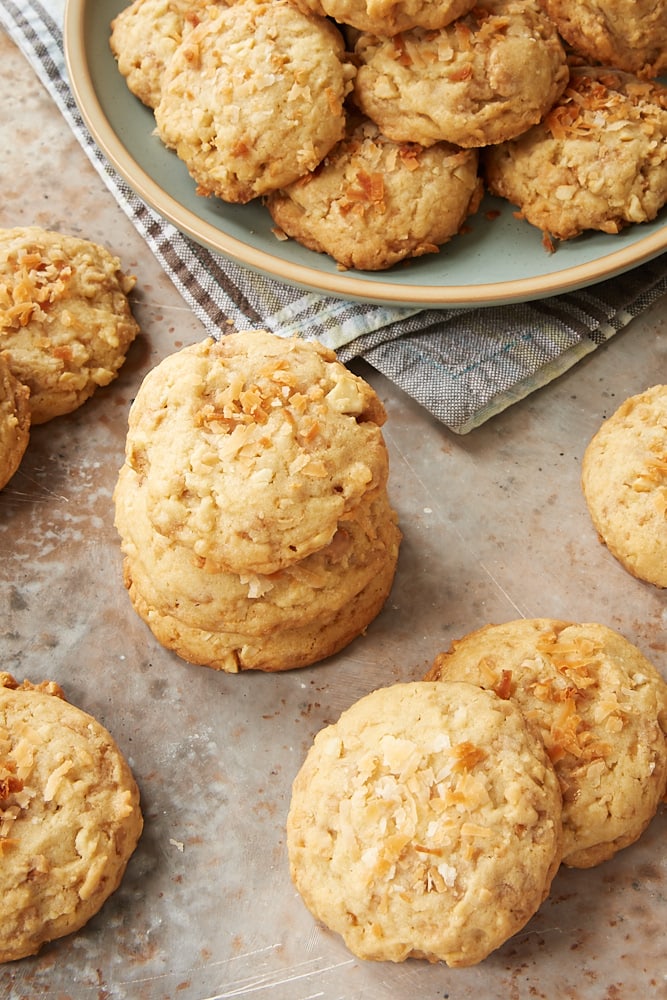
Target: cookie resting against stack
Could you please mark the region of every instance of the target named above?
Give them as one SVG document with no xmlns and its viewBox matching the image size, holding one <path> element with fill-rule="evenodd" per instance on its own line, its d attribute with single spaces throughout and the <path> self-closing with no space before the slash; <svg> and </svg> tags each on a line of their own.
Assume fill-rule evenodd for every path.
<svg viewBox="0 0 667 1000">
<path fill-rule="evenodd" d="M 223 0 L 137 0 L 118 13 L 111 23 L 110 47 L 117 61 L 119 71 L 125 79 L 129 90 L 149 108 L 154 109 L 159 104 L 162 88 L 162 81 L 166 67 L 183 38 L 206 14 L 206 8 Z"/>
<path fill-rule="evenodd" d="M 463 149 L 446 142 L 438 142 L 426 148 L 416 143 L 397 143 L 386 138 L 374 123 L 357 115 L 349 115 L 346 135 L 329 155 L 324 167 L 267 196 L 264 203 L 281 233 L 289 234 L 311 250 L 328 253 L 344 266 L 365 270 L 382 270 L 406 258 L 435 252 L 459 232 L 467 217 L 478 209 L 483 192 L 478 173 L 478 150 Z"/>
<path fill-rule="evenodd" d="M 334 653 L 362 633 L 380 611 L 391 589 L 401 536 L 387 495 L 388 457 L 381 427 L 387 416 L 374 390 L 337 361 L 334 353 L 319 344 L 251 330 L 192 345 L 166 358 L 145 377 L 130 411 L 125 460 L 114 493 L 117 528 L 121 537 L 125 581 L 133 606 L 161 643 L 188 661 L 230 672 L 249 669 L 275 671 L 310 665 Z"/>
<path fill-rule="evenodd" d="M 516 703 L 544 742 L 563 791 L 563 862 L 570 867 L 585 868 L 599 864 L 636 840 L 654 816 L 667 787 L 667 686 L 656 669 L 633 644 L 610 628 L 596 623 L 575 623 L 550 619 L 523 619 L 499 625 L 488 625 L 454 642 L 446 653 L 438 655 L 425 679 L 429 681 L 466 681 L 494 691 Z"/>
<path fill-rule="evenodd" d="M 0 856 L 0 962 L 8 962 L 36 954 L 44 943 L 79 930 L 102 906 L 119 885 L 142 832 L 143 824 L 137 785 L 126 760 L 110 734 L 93 717 L 65 701 L 62 690 L 53 682 L 19 684 L 9 673 L 0 673 Z"/>
</svg>

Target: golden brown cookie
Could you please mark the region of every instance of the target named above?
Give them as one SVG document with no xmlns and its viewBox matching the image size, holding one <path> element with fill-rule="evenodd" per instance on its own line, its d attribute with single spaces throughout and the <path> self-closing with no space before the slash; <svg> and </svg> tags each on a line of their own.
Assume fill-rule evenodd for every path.
<svg viewBox="0 0 667 1000">
<path fill-rule="evenodd" d="M 568 43 L 589 62 L 602 64 L 650 78 L 664 73 L 667 68 L 667 3 L 663 0 L 605 0 L 604 4 L 596 0 L 541 0 L 542 5 Z"/>
<path fill-rule="evenodd" d="M 332 725 L 319 732 L 294 782 L 287 823 L 287 844 L 292 878 L 306 905 L 317 919 L 342 936 L 349 949 L 360 958 L 399 962 L 411 956 L 463 967 L 478 963 L 526 924 L 545 898 L 560 861 L 561 831 L 561 797 L 558 783 L 541 741 L 533 734 L 515 705 L 473 685 L 415 682 L 378 689 L 355 703 Z"/>
<path fill-rule="evenodd" d="M 99 386 L 105 386 L 115 378 L 139 329 L 130 309 L 128 296 L 136 281 L 122 272 L 119 260 L 103 247 L 81 238 L 33 227 L 0 230 L 0 351 L 5 354 L 14 375 L 30 389 L 31 424 L 38 424 L 74 410 L 89 398 Z"/>
<path fill-rule="evenodd" d="M 164 71 L 184 35 L 204 17 L 208 6 L 212 6 L 217 0 L 134 0 L 129 5 L 121 10 L 111 22 L 110 47 L 117 61 L 119 72 L 125 77 L 129 90 L 145 104 L 153 110 L 159 102 Z"/>
<path fill-rule="evenodd" d="M 344 133 L 345 117 L 343 102 L 351 87 L 354 68 L 346 59 L 341 32 L 328 20 L 305 14 L 285 0 L 241 0 L 229 7 L 220 6 L 188 34 L 174 54 L 164 74 L 161 97 L 155 113 L 159 136 L 185 163 L 201 194 L 212 194 L 230 202 L 244 202 L 290 183 L 316 166 Z"/>
<path fill-rule="evenodd" d="M 373 387 L 341 365 L 333 352 L 315 342 L 277 336 L 264 331 L 247 331 L 207 340 L 168 356 L 145 377 L 130 411 L 125 460 L 145 481 L 147 512 L 154 529 L 217 568 L 235 573 L 274 573 L 331 543 L 341 519 L 351 515 L 365 494 L 387 486 L 388 456 L 381 429 L 387 415 Z"/>
<path fill-rule="evenodd" d="M 474 7 L 476 0 L 294 0 L 297 6 L 308 12 L 333 18 L 341 25 L 383 36 L 391 36 L 415 27 L 438 29 L 464 15 Z"/>
<path fill-rule="evenodd" d="M 29 390 L 12 375 L 6 358 L 0 353 L 0 490 L 7 484 L 19 467 L 29 441 L 30 427 Z"/>
<path fill-rule="evenodd" d="M 568 240 L 590 229 L 612 234 L 631 224 L 654 220 L 667 200 L 667 89 L 657 83 L 644 82 L 630 75 L 602 68 L 572 67 L 569 86 L 542 122 L 512 141 L 485 150 L 483 156 L 485 178 L 490 192 L 516 204 L 528 222 L 557 239 Z"/>
<path fill-rule="evenodd" d="M 593 523 L 600 537 L 609 550 L 630 573 L 659 587 L 667 587 L 667 385 L 655 385 L 643 392 L 629 398 L 603 423 L 586 448 L 582 464 L 582 489 Z"/>
<path fill-rule="evenodd" d="M 414 143 L 395 143 L 382 136 L 377 126 L 365 119 L 350 118 L 346 137 L 331 152 L 317 170 L 265 199 L 268 210 L 281 230 L 310 249 L 330 254 L 342 267 L 364 270 L 385 269 L 404 259 L 435 252 L 457 234 L 466 218 L 478 208 L 482 193 L 477 150 L 463 150 L 444 143 L 435 144 L 426 149 Z"/>
<path fill-rule="evenodd" d="M 110 735 L 94 718 L 65 701 L 61 690 L 55 683 L 19 684 L 8 673 L 0 673 L 0 956 L 1 963 L 35 954 L 44 943 L 80 929 L 99 909 L 119 884 L 142 831 L 138 788 L 125 759 Z"/>
<path fill-rule="evenodd" d="M 528 619 L 484 627 L 453 643 L 448 652 L 438 655 L 425 679 L 429 681 L 464 681 L 477 684 L 515 702 L 544 741 L 563 790 L 563 862 L 582 869 L 598 864 L 635 841 L 653 818 L 667 786 L 667 686 L 653 665 L 626 639 L 606 626 L 545 619 Z"/>
<path fill-rule="evenodd" d="M 354 84 L 354 99 L 362 111 L 377 124 L 385 136 L 397 142 L 416 142 L 426 146 L 443 140 L 466 148 L 481 147 L 517 136 L 542 119 L 563 90 L 569 77 L 565 52 L 554 26 L 534 0 L 483 0 L 468 14 L 438 31 L 415 29 L 392 38 L 362 34 L 354 49 L 360 64 Z"/>
</svg>

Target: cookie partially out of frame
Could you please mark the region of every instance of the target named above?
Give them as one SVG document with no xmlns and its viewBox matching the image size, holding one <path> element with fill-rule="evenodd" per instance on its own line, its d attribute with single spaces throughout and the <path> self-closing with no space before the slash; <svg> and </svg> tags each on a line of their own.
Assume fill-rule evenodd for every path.
<svg viewBox="0 0 667 1000">
<path fill-rule="evenodd" d="M 667 385 L 658 384 L 626 400 L 600 427 L 587 446 L 582 463 L 582 488 L 591 518 L 601 540 L 625 568 L 636 577 L 663 588 L 667 585 Z"/>
<path fill-rule="evenodd" d="M 153 110 L 160 101 L 164 71 L 184 35 L 206 15 L 206 8 L 216 0 L 134 0 L 129 5 L 121 10 L 111 22 L 110 47 L 117 61 L 119 72 L 125 77 L 128 88 L 135 96 Z"/>
<path fill-rule="evenodd" d="M 98 387 L 107 385 L 115 378 L 139 329 L 131 311 L 128 298 L 136 279 L 123 273 L 119 260 L 105 248 L 82 238 L 34 227 L 0 229 L 0 350 L 6 357 L 13 375 L 30 388 L 31 424 L 39 424 L 75 410 L 92 395 Z"/>
<path fill-rule="evenodd" d="M 410 957 L 467 967 L 481 961 L 525 925 L 544 900 L 561 857 L 561 793 L 541 740 L 533 734 L 516 705 L 471 684 L 417 682 L 381 688 L 360 699 L 335 722 L 318 733 L 294 781 L 287 823 L 287 844 L 292 878 L 307 907 L 319 921 L 342 936 L 349 949 L 360 958 L 399 962 Z"/>
<path fill-rule="evenodd" d="M 109 733 L 94 718 L 65 701 L 61 690 L 55 683 L 19 684 L 8 673 L 0 673 L 0 918 L 0 963 L 34 955 L 45 943 L 80 929 L 100 908 L 119 885 L 143 828 L 137 785 L 125 759 Z"/>
<path fill-rule="evenodd" d="M 30 429 L 29 390 L 12 375 L 5 357 L 0 353 L 0 490 L 7 484 L 19 467 L 29 441 Z"/>
<path fill-rule="evenodd" d="M 563 90 L 569 77 L 565 51 L 554 26 L 534 0 L 482 0 L 469 14 L 435 32 L 417 28 L 390 39 L 365 33 L 356 42 L 355 53 L 360 63 L 354 85 L 354 100 L 363 112 L 377 124 L 384 135 L 397 142 L 416 142 L 426 146 L 443 140 L 465 148 L 482 147 L 515 137 L 542 119 Z"/>
<path fill-rule="evenodd" d="M 268 196 L 265 205 L 282 231 L 310 249 L 328 253 L 342 266 L 366 270 L 385 269 L 405 259 L 436 252 L 459 231 L 466 218 L 476 210 L 481 199 L 481 182 L 478 176 L 478 152 L 440 143 L 424 148 L 414 143 L 399 144 L 385 138 L 373 122 L 351 117 L 346 137 L 331 152 L 315 172 Z"/>
<path fill-rule="evenodd" d="M 576 868 L 587 868 L 603 862 L 638 838 L 654 816 L 667 786 L 667 686 L 656 669 L 633 644 L 608 627 L 593 623 L 581 624 L 549 619 L 531 619 L 486 626 L 454 642 L 448 651 L 437 656 L 426 681 L 465 681 L 493 690 L 516 704 L 543 739 L 563 791 L 563 863 Z"/>
<path fill-rule="evenodd" d="M 367 382 L 347 370 L 330 350 L 313 341 L 282 337 L 260 330 L 225 335 L 217 342 L 209 339 L 168 356 L 145 377 L 130 411 L 125 460 L 145 482 L 147 514 L 154 529 L 208 562 L 209 567 L 236 573 L 271 574 L 330 544 L 343 518 L 350 516 L 365 495 L 387 486 L 388 455 L 381 428 L 387 416 L 377 394 Z"/>
<path fill-rule="evenodd" d="M 201 194 L 218 196 L 225 201 L 243 203 L 285 185 L 313 169 L 343 135 L 345 120 L 343 104 L 355 69 L 346 59 L 341 32 L 327 19 L 305 14 L 285 0 L 240 0 L 229 7 L 219 6 L 185 37 L 166 67 L 155 115 L 160 139 L 184 161 Z"/>
<path fill-rule="evenodd" d="M 324 16 L 330 16 L 342 25 L 379 35 L 390 36 L 415 27 L 438 29 L 466 14 L 475 6 L 476 0 L 378 0 L 314 0 L 294 0 L 297 6 L 306 11 Z"/>
<path fill-rule="evenodd" d="M 543 6 L 563 37 L 575 50 L 589 61 L 613 67 L 648 78 L 656 77 L 667 70 L 667 3 L 663 0 L 606 0 L 603 4 L 596 0 L 540 0 Z"/>
<path fill-rule="evenodd" d="M 654 220 L 667 200 L 667 88 L 619 71 L 597 67 L 572 67 L 568 88 L 541 122 L 514 140 L 486 149 L 483 154 L 484 172 L 489 191 L 514 203 L 528 222 L 557 239 L 568 240 L 589 229 L 615 234 L 628 225 Z"/>
</svg>

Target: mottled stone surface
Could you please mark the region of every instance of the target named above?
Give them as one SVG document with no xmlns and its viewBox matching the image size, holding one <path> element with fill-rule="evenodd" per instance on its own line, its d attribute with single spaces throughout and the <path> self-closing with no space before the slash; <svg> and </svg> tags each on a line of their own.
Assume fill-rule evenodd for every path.
<svg viewBox="0 0 667 1000">
<path fill-rule="evenodd" d="M 420 678 L 437 652 L 471 628 L 520 616 L 550 616 L 602 622 L 621 631 L 667 674 L 665 594 L 625 574 L 595 537 L 579 487 L 580 460 L 590 436 L 621 401 L 667 373 L 667 302 L 662 302 L 570 372 L 463 439 L 452 435 L 384 379 L 361 364 L 354 367 L 377 387 L 388 409 L 386 432 L 391 461 L 390 492 L 404 532 L 398 575 L 387 607 L 365 635 L 326 664 L 282 675 L 224 675 L 185 664 L 162 649 L 132 611 L 123 587 L 110 498 L 122 457 L 128 408 L 144 373 L 164 355 L 203 336 L 203 331 L 104 186 L 25 61 L 0 34 L 0 226 L 32 223 L 74 232 L 110 246 L 139 280 L 133 302 L 143 330 L 118 380 L 70 416 L 36 428 L 20 470 L 0 496 L 0 666 L 23 680 L 57 679 L 74 703 L 94 714 L 110 729 L 129 758 L 142 790 L 146 830 L 119 891 L 82 932 L 46 948 L 40 956 L 0 968 L 0 997 L 148 1000 L 247 997 L 397 1000 L 401 998 L 622 1000 L 633 996 L 667 997 L 664 934 L 667 912 L 666 814 L 660 813 L 640 842 L 597 870 L 558 873 L 549 899 L 524 930 L 478 968 L 454 971 L 413 961 L 398 967 L 356 962 L 339 940 L 316 926 L 288 881 L 283 828 L 292 780 L 316 731 L 357 698 L 379 685 Z"/>
</svg>

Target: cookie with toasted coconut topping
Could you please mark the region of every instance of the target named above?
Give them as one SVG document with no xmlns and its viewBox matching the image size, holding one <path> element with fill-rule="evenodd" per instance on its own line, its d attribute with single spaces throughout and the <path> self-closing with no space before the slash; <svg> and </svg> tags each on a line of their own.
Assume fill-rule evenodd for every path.
<svg viewBox="0 0 667 1000">
<path fill-rule="evenodd" d="M 330 544 L 342 519 L 352 515 L 364 496 L 387 486 L 388 455 L 381 429 L 387 415 L 373 387 L 339 363 L 334 352 L 317 343 L 256 330 L 236 333 L 192 345 L 165 358 L 143 380 L 130 412 L 126 446 L 126 463 L 137 472 L 146 492 L 146 510 L 154 530 L 190 549 L 195 557 L 207 560 L 209 567 L 231 572 L 271 574 Z"/>
<path fill-rule="evenodd" d="M 541 120 L 562 92 L 568 78 L 566 54 L 555 27 L 534 0 L 483 0 L 469 13 L 437 31 L 416 28 L 390 38 L 363 33 L 355 44 L 355 52 L 360 64 L 354 84 L 354 100 L 364 113 L 376 123 L 384 135 L 397 142 L 416 142 L 426 146 L 443 140 L 465 148 L 481 147 L 513 138 Z"/>
<path fill-rule="evenodd" d="M 582 463 L 582 487 L 590 515 L 600 538 L 624 567 L 636 577 L 663 588 L 667 586 L 667 385 L 659 384 L 625 400 L 600 427 L 587 446 Z"/>
<path fill-rule="evenodd" d="M 618 71 L 597 67 L 573 67 L 567 89 L 541 122 L 516 139 L 483 151 L 483 169 L 489 191 L 517 205 L 525 219 L 549 237 L 567 241 L 590 229 L 614 235 L 629 225 L 655 220 L 667 200 L 667 88 Z"/>
<path fill-rule="evenodd" d="M 425 679 L 429 681 L 466 681 L 493 691 L 516 704 L 542 738 L 559 779 L 563 792 L 564 864 L 579 868 L 591 867 L 606 860 L 638 838 L 654 816 L 667 786 L 667 685 L 656 669 L 630 641 L 605 625 L 545 619 L 527 619 L 484 627 L 452 643 L 448 651 L 438 655 Z"/>
<path fill-rule="evenodd" d="M 530 730 L 516 705 L 471 684 L 414 682 L 381 688 L 355 702 L 335 723 L 319 731 L 294 781 L 287 823 L 287 844 L 292 880 L 314 917 L 342 936 L 350 951 L 364 959 L 400 962 L 410 957 L 445 962 L 451 966 L 469 966 L 481 961 L 526 924 L 545 898 L 561 858 L 561 797 L 557 779 L 540 739 Z"/>
<path fill-rule="evenodd" d="M 117 61 L 119 71 L 125 79 L 129 90 L 150 108 L 155 108 L 159 102 L 165 69 L 184 35 L 205 16 L 207 7 L 213 5 L 217 0 L 134 0 L 129 5 L 121 10 L 111 22 L 110 47 Z"/>
<path fill-rule="evenodd" d="M 390 36 L 415 27 L 438 29 L 466 14 L 475 6 L 477 0 L 293 0 L 301 9 L 324 16 L 329 16 L 342 25 L 384 36 Z"/>
<path fill-rule="evenodd" d="M 663 0 L 605 0 L 604 4 L 596 0 L 539 0 L 563 37 L 587 61 L 613 67 L 648 78 L 657 77 L 667 69 L 667 3 Z"/>
<path fill-rule="evenodd" d="M 350 120 L 346 137 L 331 152 L 317 170 L 266 198 L 267 207 L 280 230 L 314 251 L 329 253 L 341 266 L 367 270 L 385 269 L 405 259 L 438 252 L 439 248 L 458 233 L 467 217 L 476 211 L 483 191 L 478 174 L 478 152 L 441 143 L 425 148 L 415 143 L 396 143 L 383 137 L 375 123 L 353 116 Z"/>
<path fill-rule="evenodd" d="M 137 784 L 120 749 L 105 728 L 90 715 L 67 702 L 60 687 L 53 682 L 19 683 L 9 673 L 0 673 L 0 919 L 0 962 L 13 961 L 37 953 L 45 943 L 80 929 L 103 905 L 120 884 L 143 827 Z"/>
<path fill-rule="evenodd" d="M 346 57 L 342 35 L 335 25 L 327 19 L 304 13 L 285 0 L 240 0 L 232 5 L 210 9 L 207 17 L 187 34 L 171 58 L 163 76 L 160 101 L 154 111 L 159 137 L 182 158 L 202 195 L 214 195 L 228 202 L 243 203 L 287 184 L 314 168 L 344 133 L 345 117 L 344 105 L 355 69 Z"/>
<path fill-rule="evenodd" d="M 135 278 L 122 272 L 119 259 L 106 248 L 81 237 L 28 226 L 0 230 L 0 351 L 4 354 L 15 377 L 30 389 L 29 405 L 32 425 L 42 423 L 76 409 L 98 389 L 115 379 L 139 330 L 128 297 L 135 284 Z"/>
</svg>

